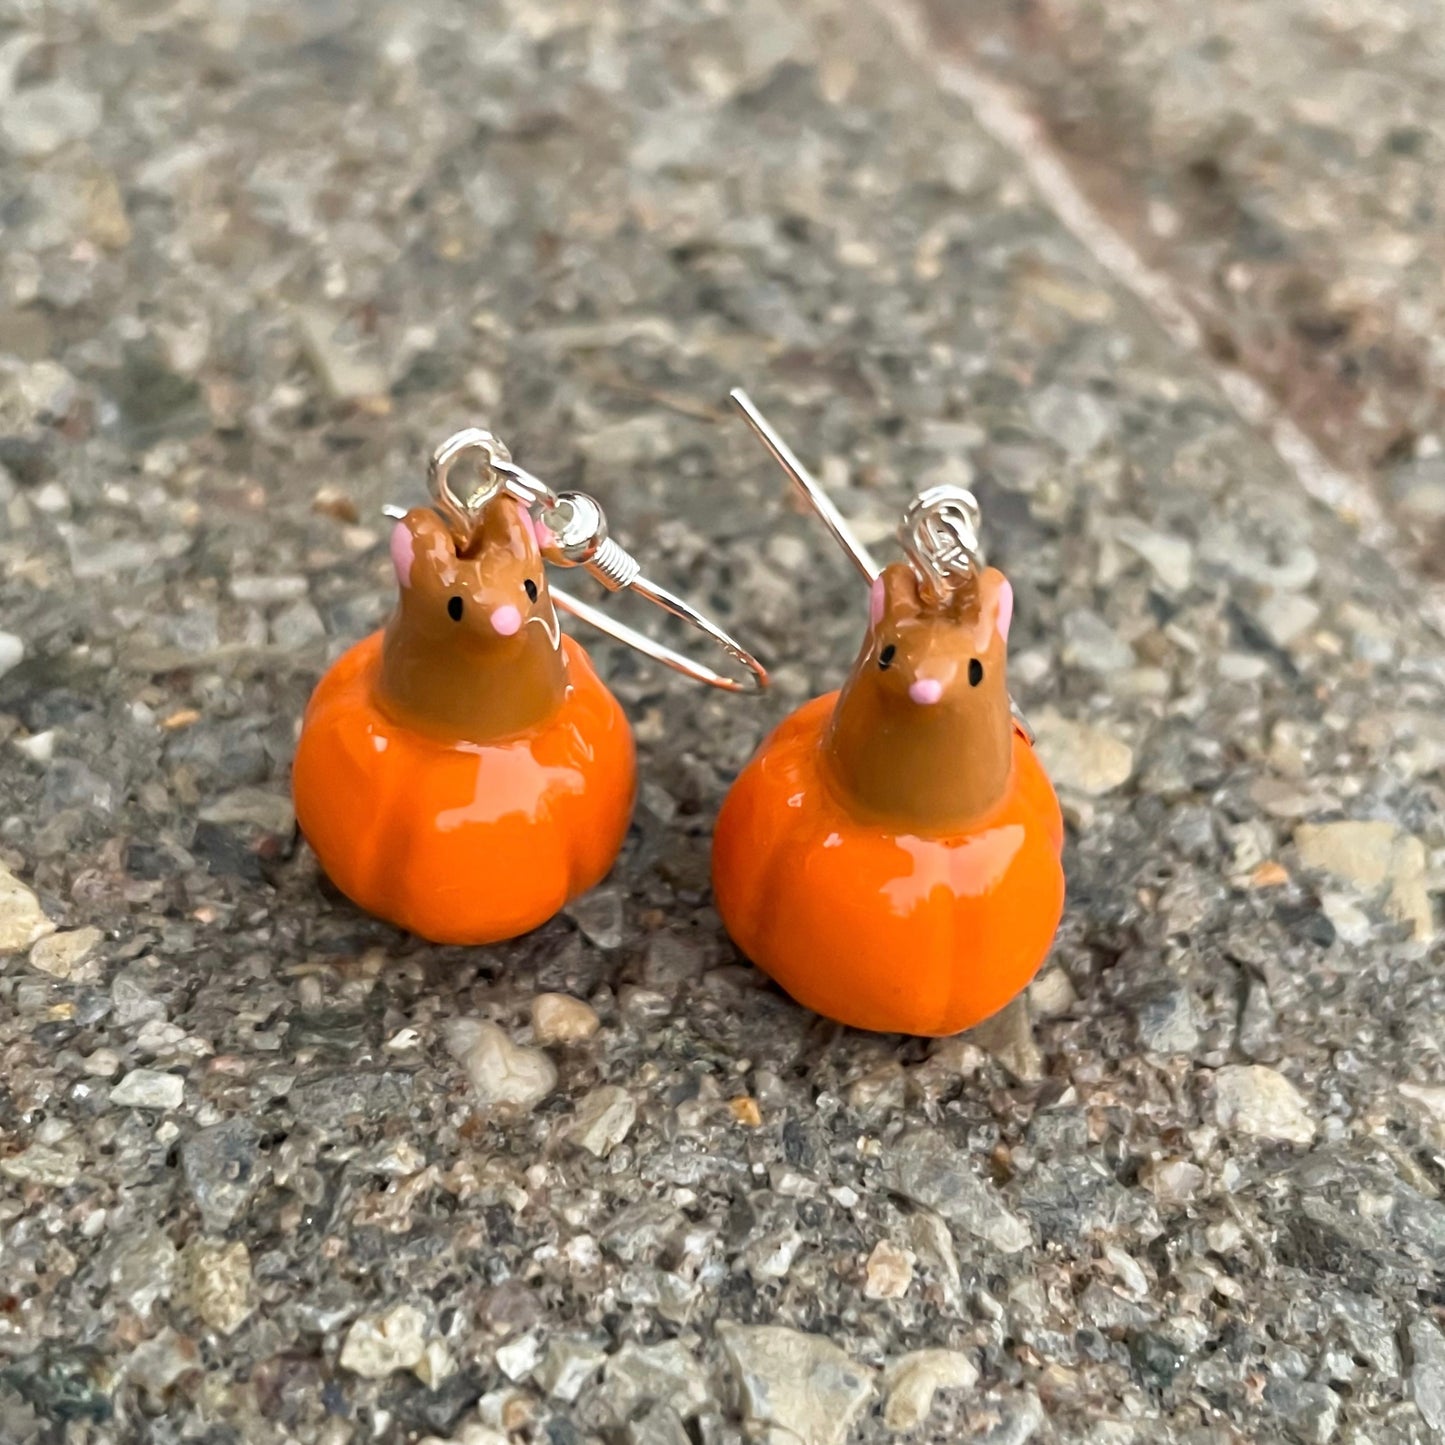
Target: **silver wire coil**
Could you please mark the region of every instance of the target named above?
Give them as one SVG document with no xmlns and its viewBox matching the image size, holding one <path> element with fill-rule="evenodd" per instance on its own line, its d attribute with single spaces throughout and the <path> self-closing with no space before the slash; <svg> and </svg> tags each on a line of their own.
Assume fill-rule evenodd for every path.
<svg viewBox="0 0 1445 1445">
<path fill-rule="evenodd" d="M 610 591 L 617 591 L 631 586 L 641 574 L 641 566 L 633 556 L 610 537 L 605 539 L 594 555 L 586 564 L 587 571 Z"/>
</svg>

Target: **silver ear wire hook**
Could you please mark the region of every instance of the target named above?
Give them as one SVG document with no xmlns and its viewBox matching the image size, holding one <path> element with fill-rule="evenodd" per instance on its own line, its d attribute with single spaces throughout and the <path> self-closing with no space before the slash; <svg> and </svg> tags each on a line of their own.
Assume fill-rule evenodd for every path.
<svg viewBox="0 0 1445 1445">
<path fill-rule="evenodd" d="M 543 559 L 560 567 L 582 567 L 611 591 L 632 591 L 707 636 L 746 672 L 745 681 L 726 676 L 622 623 L 559 588 L 548 589 L 556 606 L 648 657 L 696 681 L 731 692 L 762 691 L 770 684 L 766 668 L 731 636 L 681 598 L 646 577 L 636 559 L 609 535 L 604 511 L 594 497 L 578 491 L 559 492 L 512 461 L 509 450 L 488 431 L 469 427 L 441 443 L 430 461 L 429 480 L 433 500 L 446 519 L 461 550 L 471 549 L 485 505 L 504 492 L 529 507 L 536 523 Z M 475 452 L 482 480 L 466 497 L 458 497 L 449 482 L 455 465 Z M 405 511 L 387 506 L 386 515 L 399 519 Z"/>
<path fill-rule="evenodd" d="M 945 484 L 926 489 L 907 506 L 899 530 L 900 540 L 920 584 L 938 600 L 985 567 L 980 537 L 981 513 L 976 497 L 967 489 Z M 729 392 L 732 401 L 870 585 L 882 570 L 822 488 L 741 387 Z M 1011 714 L 1032 745 L 1034 733 L 1010 695 Z"/>
<path fill-rule="evenodd" d="M 868 583 L 875 581 L 881 570 L 864 545 L 853 532 L 831 499 L 741 388 L 734 388 L 728 394 L 754 431 L 849 557 Z"/>
</svg>

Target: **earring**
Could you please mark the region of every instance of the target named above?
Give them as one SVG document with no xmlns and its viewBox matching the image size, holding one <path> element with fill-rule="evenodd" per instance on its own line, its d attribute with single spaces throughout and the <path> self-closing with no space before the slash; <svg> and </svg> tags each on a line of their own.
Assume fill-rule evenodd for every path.
<svg viewBox="0 0 1445 1445">
<path fill-rule="evenodd" d="M 609 535 L 601 506 L 585 493 L 555 491 L 513 462 L 505 446 L 485 430 L 467 429 L 439 446 L 429 467 L 432 507 L 385 509 L 395 523 L 389 547 L 400 598 L 387 625 L 346 652 L 323 677 L 306 709 L 292 772 L 297 821 L 326 873 L 342 892 L 367 911 L 438 943 L 482 944 L 514 937 L 535 928 L 605 876 L 617 858 L 630 821 L 637 784 L 630 724 L 579 644 L 559 630 L 558 607 L 696 680 L 730 691 L 761 690 L 769 682 L 764 668 L 723 630 L 643 574 L 638 562 Z M 549 586 L 543 562 L 586 569 L 612 591 L 633 591 L 704 633 L 741 666 L 741 678 L 722 675 Z M 459 493 L 451 480 L 463 462 L 475 473 L 470 490 Z"/>
<path fill-rule="evenodd" d="M 733 784 L 720 810 L 713 841 L 715 904 L 737 947 L 799 1002 L 830 1019 L 862 1029 L 939 1036 L 966 1030 L 1003 1007 L 1025 987 L 1048 953 L 1063 907 L 1062 818 L 1058 801 L 1006 689 L 1006 648 L 1014 595 L 1002 573 L 986 566 L 979 540 L 979 507 L 971 492 L 952 486 L 930 487 L 908 506 L 899 531 L 906 559 L 880 569 L 816 482 L 742 391 L 732 392 L 734 402 L 855 564 L 868 586 L 868 625 L 861 651 L 842 690 L 806 703 L 772 733 Z"/>
</svg>

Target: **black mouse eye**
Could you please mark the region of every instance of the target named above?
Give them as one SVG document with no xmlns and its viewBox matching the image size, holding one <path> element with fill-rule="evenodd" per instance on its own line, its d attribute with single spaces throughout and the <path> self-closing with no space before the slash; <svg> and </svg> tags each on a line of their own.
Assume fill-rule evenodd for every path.
<svg viewBox="0 0 1445 1445">
<path fill-rule="evenodd" d="M 885 670 L 892 664 L 896 654 L 896 646 L 893 644 L 888 644 L 879 652 L 878 663 L 880 669 Z"/>
<path fill-rule="evenodd" d="M 984 669 L 979 659 L 974 658 L 969 661 L 968 674 L 968 679 L 971 686 L 978 686 L 982 681 L 984 674 Z"/>
<path fill-rule="evenodd" d="M 453 596 L 448 600 L 447 607 L 448 614 L 452 620 L 457 622 L 461 621 L 463 614 L 463 599 L 459 596 Z"/>
<path fill-rule="evenodd" d="M 529 578 L 524 581 L 524 589 L 530 601 L 536 603 L 538 596 L 538 588 L 536 582 Z"/>
</svg>

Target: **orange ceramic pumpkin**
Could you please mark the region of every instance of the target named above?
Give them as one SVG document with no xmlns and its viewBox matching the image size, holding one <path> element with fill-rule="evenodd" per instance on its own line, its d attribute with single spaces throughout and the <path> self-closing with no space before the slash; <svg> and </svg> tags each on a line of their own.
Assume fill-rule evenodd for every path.
<svg viewBox="0 0 1445 1445">
<path fill-rule="evenodd" d="M 1025 735 L 1011 717 L 1005 674 L 1005 647 L 1013 595 L 1003 575 L 990 568 L 946 599 L 926 600 L 910 567 L 894 563 L 874 585 L 870 631 L 845 689 L 808 703 L 773 732 L 735 782 L 720 812 L 714 837 L 713 872 L 716 906 L 738 947 L 798 1001 L 833 1020 L 864 1029 L 937 1036 L 964 1030 L 1002 1008 L 1025 987 L 1049 951 L 1063 906 L 1062 819 L 1054 791 Z"/>
<path fill-rule="evenodd" d="M 628 720 L 578 644 L 560 633 L 531 520 L 515 501 L 503 495 L 488 503 L 473 554 L 459 556 L 449 530 L 431 510 L 415 509 L 396 525 L 391 550 L 402 594 L 387 628 L 355 645 L 325 675 L 308 705 L 293 769 L 293 791 L 299 825 L 332 882 L 362 908 L 437 943 L 482 944 L 517 936 L 539 925 L 605 876 L 616 859 L 630 821 L 636 786 L 634 749 Z"/>
</svg>

